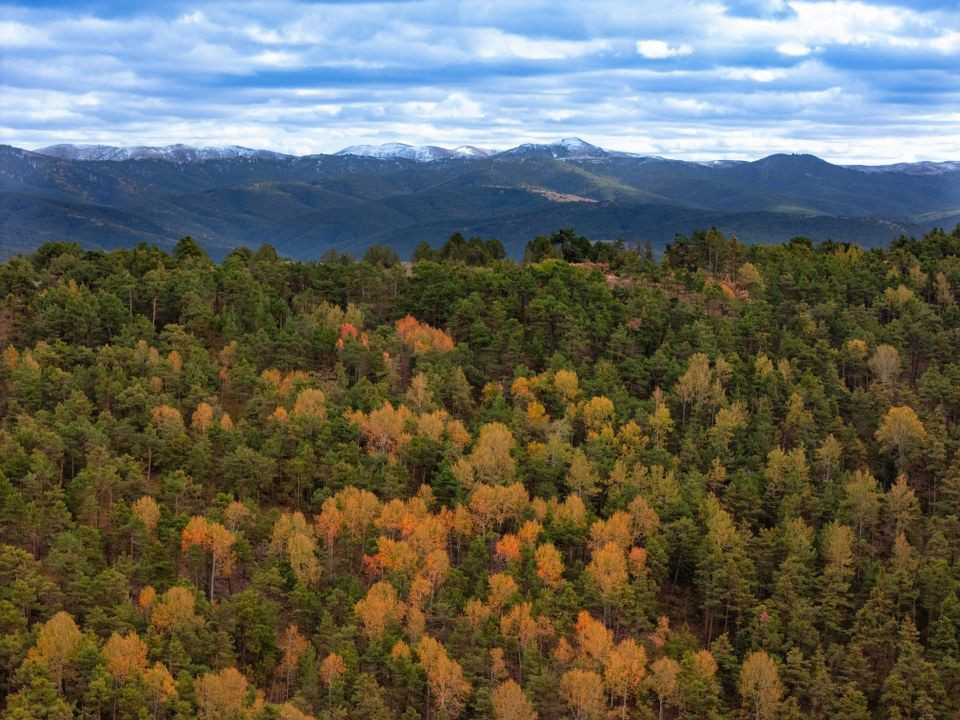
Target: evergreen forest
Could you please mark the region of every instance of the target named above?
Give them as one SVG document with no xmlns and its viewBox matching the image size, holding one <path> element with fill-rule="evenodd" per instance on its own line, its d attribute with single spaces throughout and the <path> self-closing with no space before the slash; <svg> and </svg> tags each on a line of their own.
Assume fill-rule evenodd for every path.
<svg viewBox="0 0 960 720">
<path fill-rule="evenodd" d="M 678 238 L 657 258 L 650 249 L 590 241 L 567 229 L 529 242 L 522 263 L 508 258 L 499 242 L 455 235 L 441 247 L 419 246 L 411 263 L 376 245 L 360 260 L 330 252 L 319 262 L 288 261 L 270 247 L 233 250 L 217 264 L 189 237 L 167 253 L 147 244 L 106 252 L 55 242 L 0 264 L 0 718 L 7 720 L 800 720 L 955 720 L 960 704 L 960 227 L 872 249 L 796 238 L 783 244 L 748 246 L 713 229 Z"/>
</svg>

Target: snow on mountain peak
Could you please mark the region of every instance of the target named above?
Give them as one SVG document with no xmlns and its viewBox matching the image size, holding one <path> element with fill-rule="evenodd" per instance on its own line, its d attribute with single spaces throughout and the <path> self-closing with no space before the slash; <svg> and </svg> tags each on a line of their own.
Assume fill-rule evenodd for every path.
<svg viewBox="0 0 960 720">
<path fill-rule="evenodd" d="M 208 147 L 197 147 L 180 144 L 161 146 L 124 146 L 59 144 L 36 149 L 36 153 L 62 159 L 96 161 L 116 161 L 157 159 L 183 163 L 244 158 L 259 159 L 274 159 L 283 157 L 282 154 L 264 150 L 257 150 L 238 146 Z"/>
<path fill-rule="evenodd" d="M 338 151 L 336 155 L 349 155 L 382 159 L 404 159 L 419 162 L 431 162 L 443 159 L 456 157 L 465 158 L 475 158 L 486 157 L 490 152 L 471 146 L 461 146 L 452 150 L 445 148 L 431 145 L 417 146 L 394 142 L 380 145 L 357 145 L 348 147 Z"/>
<path fill-rule="evenodd" d="M 569 138 L 564 138 L 552 144 L 552 145 L 562 147 L 571 150 L 581 151 L 586 150 L 598 150 L 601 149 L 577 137 L 571 137 Z"/>
</svg>

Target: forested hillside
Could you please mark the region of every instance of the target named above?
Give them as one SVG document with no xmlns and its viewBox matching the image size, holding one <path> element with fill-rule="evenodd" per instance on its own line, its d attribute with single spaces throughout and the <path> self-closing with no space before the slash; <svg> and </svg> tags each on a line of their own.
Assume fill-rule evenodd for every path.
<svg viewBox="0 0 960 720">
<path fill-rule="evenodd" d="M 713 231 L 677 239 L 662 258 L 561 233 L 531 241 L 523 264 L 504 259 L 500 243 L 454 238 L 440 249 L 418 248 L 412 265 L 377 246 L 360 262 L 332 255 L 320 264 L 282 260 L 271 247 L 233 251 L 217 265 L 189 238 L 168 254 L 147 245 L 107 253 L 52 243 L 0 267 L 0 718 L 28 719 L 379 720 L 683 718 L 952 720 L 960 711 L 960 228 L 876 249 L 804 241 L 748 248 Z"/>
<path fill-rule="evenodd" d="M 406 260 L 421 240 L 440 245 L 452 232 L 499 237 L 509 256 L 519 260 L 527 241 L 545 228 L 573 226 L 595 240 L 643 239 L 658 249 L 691 227 L 717 227 L 750 243 L 776 243 L 793 236 L 851 242 L 867 247 L 884 246 L 902 234 L 918 234 L 933 227 L 954 226 L 960 217 L 960 163 L 852 168 L 835 165 L 810 155 L 773 155 L 750 162 L 689 162 L 609 152 L 575 139 L 549 145 L 523 145 L 492 156 L 449 157 L 426 162 L 390 155 L 371 157 L 348 154 L 294 156 L 258 151 L 231 154 L 213 149 L 178 147 L 175 154 L 139 159 L 79 159 L 73 154 L 50 156 L 0 144 L 0 260 L 35 249 L 44 242 L 69 237 L 88 248 L 111 249 L 148 242 L 170 251 L 178 237 L 190 234 L 217 261 L 236 247 L 259 244 L 264 237 L 285 257 L 316 261 L 328 250 L 362 255 L 371 244 L 387 244 Z"/>
</svg>

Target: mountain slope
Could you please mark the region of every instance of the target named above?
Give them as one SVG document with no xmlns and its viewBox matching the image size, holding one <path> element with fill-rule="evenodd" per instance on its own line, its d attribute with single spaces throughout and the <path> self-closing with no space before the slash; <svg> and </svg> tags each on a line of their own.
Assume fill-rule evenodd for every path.
<svg viewBox="0 0 960 720">
<path fill-rule="evenodd" d="M 404 256 L 421 241 L 438 243 L 455 231 L 498 237 L 515 257 L 532 236 L 568 225 L 594 239 L 650 240 L 657 247 L 694 228 L 716 225 L 748 242 L 768 242 L 798 235 L 876 245 L 932 225 L 953 225 L 960 216 L 960 164 L 866 167 L 841 167 L 808 155 L 774 155 L 752 162 L 687 162 L 608 151 L 574 137 L 544 145 L 525 145 L 495 154 L 469 147 L 450 150 L 433 146 L 356 146 L 332 155 L 295 156 L 240 148 L 114 148 L 106 146 L 52 146 L 37 153 L 0 145 L 0 255 L 6 256 L 52 239 L 74 239 L 92 247 L 109 248 L 147 240 L 164 245 L 190 233 L 218 257 L 236 246 L 270 243 L 294 258 L 317 258 L 330 248 L 359 253 L 376 241 L 392 245 Z"/>
</svg>

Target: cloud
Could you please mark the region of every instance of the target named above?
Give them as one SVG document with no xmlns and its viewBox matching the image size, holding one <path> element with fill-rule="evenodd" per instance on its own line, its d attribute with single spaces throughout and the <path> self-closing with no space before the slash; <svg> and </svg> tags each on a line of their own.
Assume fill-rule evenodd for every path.
<svg viewBox="0 0 960 720">
<path fill-rule="evenodd" d="M 801 57 L 809 55 L 812 51 L 810 47 L 802 43 L 792 42 L 784 42 L 777 46 L 777 50 L 780 54 L 793 57 Z"/>
<path fill-rule="evenodd" d="M 504 0 L 332 1 L 327 2 L 206 0 L 138 5 L 112 0 L 19 4 L 14 0 L 0 7 L 0 141 L 32 148 L 59 141 L 145 144 L 178 142 L 233 143 L 296 152 L 333 151 L 350 144 L 391 141 L 499 147 L 576 135 L 607 147 L 678 157 L 752 157 L 774 151 L 808 150 L 839 160 L 956 159 L 960 122 L 956 110 L 960 89 L 960 11 L 955 2 L 835 0 L 595 0 L 589 15 L 574 0 L 528 3 Z"/>
<path fill-rule="evenodd" d="M 639 55 L 649 59 L 662 59 L 674 57 L 682 57 L 692 54 L 694 50 L 693 47 L 685 43 L 675 46 L 671 46 L 666 42 L 659 40 L 642 40 L 636 42 L 636 50 Z"/>
</svg>

